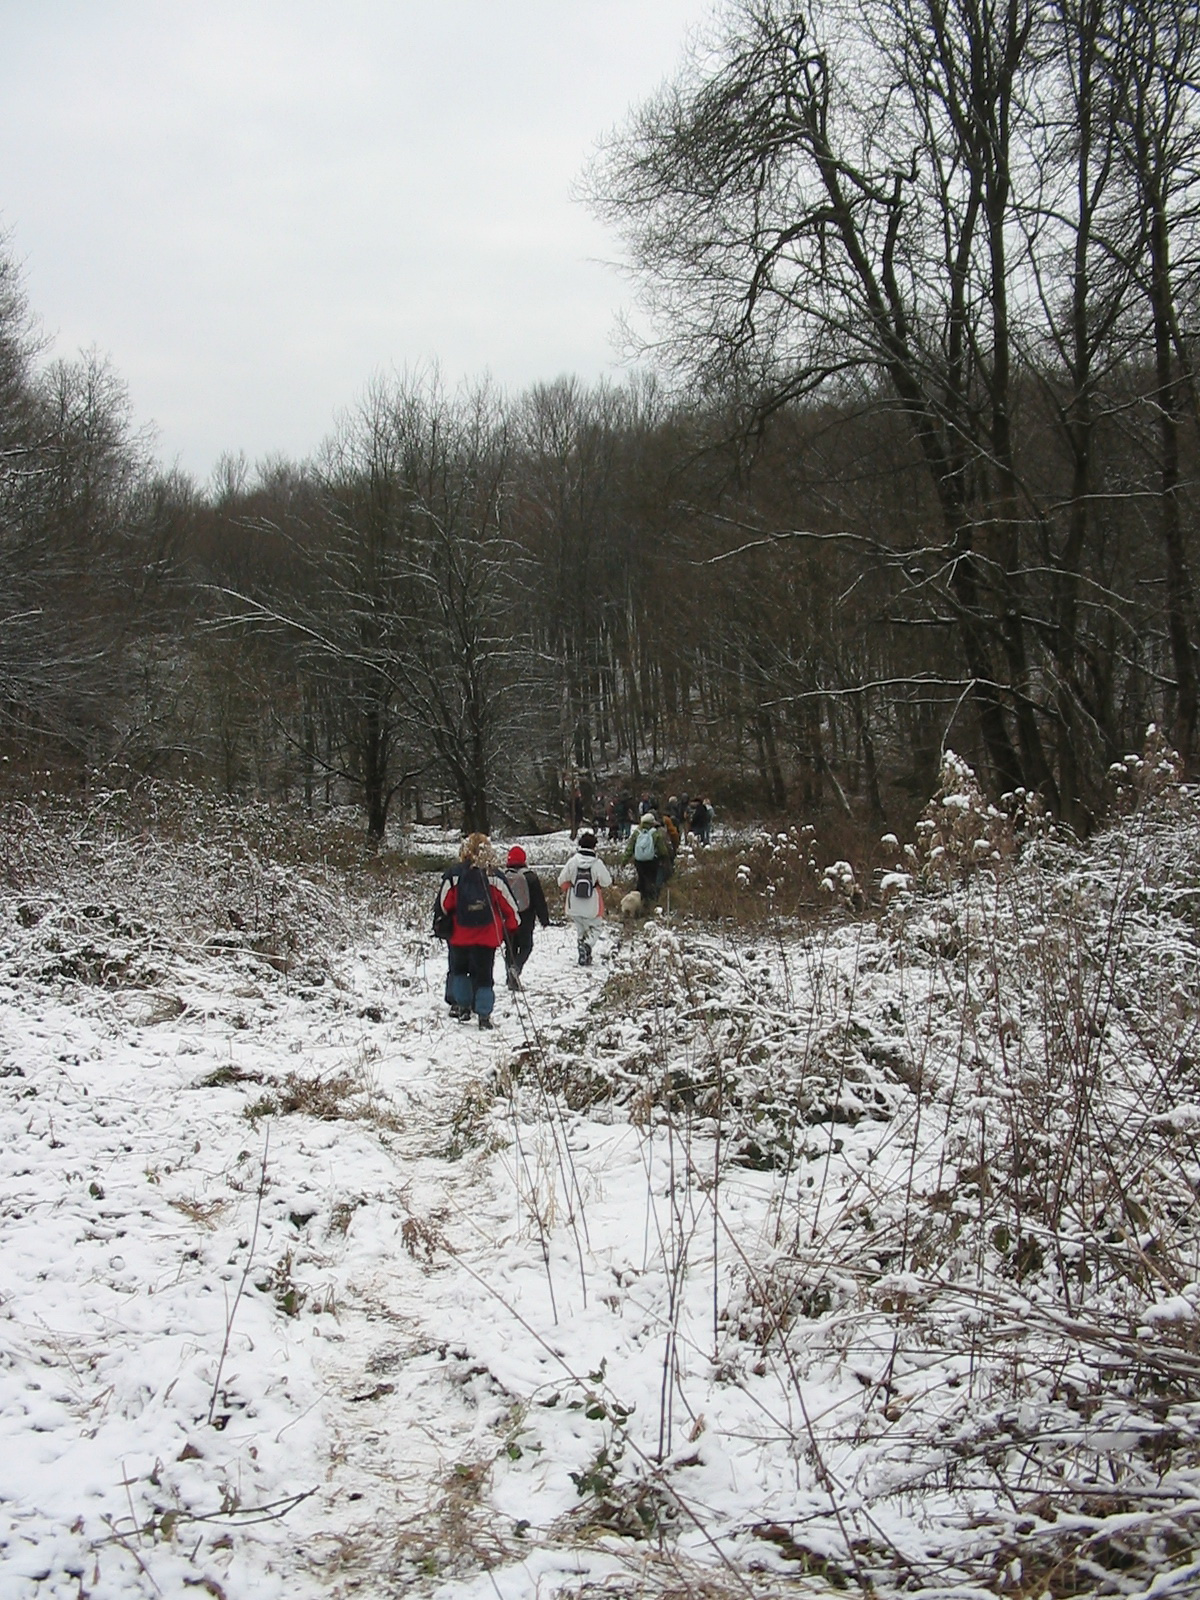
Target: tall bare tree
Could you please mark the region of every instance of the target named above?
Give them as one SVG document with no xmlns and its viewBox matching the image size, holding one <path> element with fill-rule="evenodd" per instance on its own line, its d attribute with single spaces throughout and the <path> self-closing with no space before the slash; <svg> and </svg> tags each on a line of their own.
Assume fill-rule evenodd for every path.
<svg viewBox="0 0 1200 1600">
<path fill-rule="evenodd" d="M 596 207 L 624 231 L 666 352 L 701 392 L 734 397 L 753 420 L 796 406 L 902 417 L 930 488 L 929 520 L 905 539 L 860 524 L 847 532 L 875 535 L 892 575 L 922 574 L 895 599 L 952 618 L 986 754 L 1001 787 L 1035 786 L 1073 819 L 1081 817 L 1081 757 L 1103 772 L 1111 690 L 1097 615 L 1111 604 L 1102 587 L 1103 491 L 1095 451 L 1101 416 L 1110 442 L 1119 389 L 1146 350 L 1130 330 L 1131 254 L 1152 225 L 1131 226 L 1129 170 L 1119 171 L 1119 108 L 1128 91 L 1113 75 L 1128 7 L 1015 0 L 736 1 L 720 40 L 611 142 L 590 180 Z M 1180 341 L 1165 314 L 1154 344 L 1177 365 L 1157 368 L 1163 485 L 1170 483 Z M 1171 527 L 1181 499 L 1163 490 L 1172 639 L 1191 604 Z M 1167 216 L 1172 239 L 1192 227 L 1180 180 L 1160 198 L 1143 185 L 1142 212 Z M 1167 114 L 1159 81 L 1159 120 L 1144 134 L 1130 111 L 1128 142 L 1161 148 Z M 1173 651 L 1181 705 L 1190 704 L 1190 654 L 1179 645 Z M 1172 125 L 1175 174 L 1186 171 L 1182 128 Z M 1062 438 L 1069 475 L 1045 440 L 1046 423 Z M 1189 82 L 1175 52 L 1174 83 Z"/>
</svg>

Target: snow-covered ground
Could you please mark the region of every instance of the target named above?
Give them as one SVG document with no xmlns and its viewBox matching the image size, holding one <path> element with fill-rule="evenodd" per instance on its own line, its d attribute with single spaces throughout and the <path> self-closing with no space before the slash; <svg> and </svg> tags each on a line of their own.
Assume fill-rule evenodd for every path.
<svg viewBox="0 0 1200 1600">
<path fill-rule="evenodd" d="M 0 1597 L 440 1595 L 445 1600 L 613 1594 L 767 1594 L 863 1587 L 948 1594 L 1187 1594 L 1198 1582 L 1200 1364 L 1197 808 L 1190 802 L 1081 851 L 1041 842 L 1015 867 L 945 890 L 900 888 L 885 913 L 722 933 L 660 920 L 630 933 L 611 921 L 597 967 L 580 970 L 568 928 L 539 932 L 523 995 L 500 993 L 494 1034 L 451 1022 L 442 998 L 444 953 L 427 932 L 433 877 L 388 883 L 300 862 L 205 815 L 150 828 L 122 813 L 10 812 L 0 939 Z M 565 836 L 524 842 L 549 877 L 569 848 Z"/>
</svg>

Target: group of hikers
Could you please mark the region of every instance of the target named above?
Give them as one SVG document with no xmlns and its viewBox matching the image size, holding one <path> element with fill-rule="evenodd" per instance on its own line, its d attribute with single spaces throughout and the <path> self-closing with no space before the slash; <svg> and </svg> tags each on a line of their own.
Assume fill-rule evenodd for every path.
<svg viewBox="0 0 1200 1600">
<path fill-rule="evenodd" d="M 474 1016 L 480 1029 L 491 1029 L 495 1002 L 494 963 L 497 951 L 503 949 L 508 989 L 522 989 L 521 973 L 532 951 L 535 925 L 549 926 L 550 914 L 543 885 L 521 845 L 511 846 L 502 869 L 490 837 L 477 831 L 463 839 L 457 864 L 443 875 L 434 909 L 433 932 L 447 942 L 448 967 L 444 997 L 454 1020 L 467 1022 Z M 623 862 L 634 865 L 637 887 L 634 911 L 648 912 L 671 875 L 687 817 L 690 832 L 707 845 L 711 836 L 712 807 L 698 801 L 690 815 L 673 796 L 660 822 L 647 795 L 636 826 L 627 828 Z M 577 831 L 572 852 L 558 874 L 557 884 L 564 893 L 564 913 L 576 930 L 579 965 L 590 966 L 605 908 L 603 890 L 613 885 L 612 872 L 598 854 L 597 830 L 584 826 Z"/>
<path fill-rule="evenodd" d="M 638 801 L 630 790 L 625 790 L 615 797 L 598 796 L 590 808 L 578 787 L 574 792 L 572 806 L 572 836 L 587 824 L 590 809 L 590 828 L 598 835 L 605 833 L 611 843 L 629 839 L 640 818 L 648 814 L 662 817 L 663 825 L 675 829 L 677 847 L 679 840 L 689 835 L 702 846 L 710 843 L 714 814 L 711 802 L 707 797 L 671 796 L 665 808 L 661 808 L 657 796 L 645 792 Z"/>
</svg>

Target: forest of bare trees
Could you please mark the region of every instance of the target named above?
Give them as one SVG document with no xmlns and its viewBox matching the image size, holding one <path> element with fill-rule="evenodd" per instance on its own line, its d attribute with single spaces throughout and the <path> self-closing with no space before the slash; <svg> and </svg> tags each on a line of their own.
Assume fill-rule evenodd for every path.
<svg viewBox="0 0 1200 1600">
<path fill-rule="evenodd" d="M 310 461 L 247 464 L 231 455 L 205 488 L 156 466 L 116 375 L 98 358 L 44 365 L 16 267 L 0 262 L 0 751 L 15 772 L 38 768 L 70 782 L 119 767 L 321 806 L 356 804 L 375 838 L 397 814 L 446 812 L 467 827 L 558 819 L 567 787 L 680 771 L 726 806 L 776 811 L 836 804 L 879 822 L 923 803 L 946 743 L 976 763 L 994 793 L 1032 790 L 1081 832 L 1104 807 L 1107 768 L 1159 720 L 1193 771 L 1200 756 L 1196 589 L 1200 199 L 1200 19 L 1187 0 L 854 0 L 739 0 L 725 8 L 725 34 L 609 141 L 586 178 L 591 202 L 622 234 L 657 332 L 645 375 L 593 387 L 565 377 L 512 397 L 484 383 L 451 391 L 430 373 L 375 380 Z"/>
</svg>

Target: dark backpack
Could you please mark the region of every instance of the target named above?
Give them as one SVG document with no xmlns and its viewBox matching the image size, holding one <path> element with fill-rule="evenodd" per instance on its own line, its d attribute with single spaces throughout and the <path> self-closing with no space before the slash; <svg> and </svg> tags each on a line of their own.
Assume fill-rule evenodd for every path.
<svg viewBox="0 0 1200 1600">
<path fill-rule="evenodd" d="M 496 915 L 493 906 L 490 889 L 485 873 L 477 866 L 469 865 L 461 868 L 456 877 L 457 896 L 454 911 L 454 920 L 461 928 L 476 928 L 491 925 Z"/>
<path fill-rule="evenodd" d="M 445 909 L 442 903 L 442 895 L 451 874 L 444 873 L 433 908 L 431 930 L 435 937 L 441 940 L 449 940 L 453 932 L 454 924 L 453 914 Z"/>
<path fill-rule="evenodd" d="M 594 894 L 594 883 L 591 866 L 581 864 L 577 867 L 573 885 L 573 890 L 577 900 L 590 900 Z"/>
</svg>

